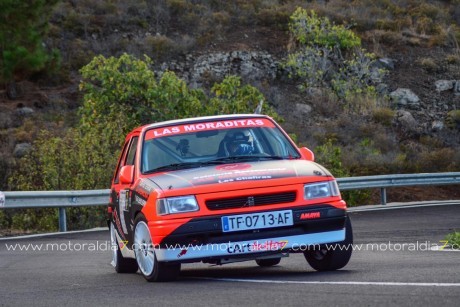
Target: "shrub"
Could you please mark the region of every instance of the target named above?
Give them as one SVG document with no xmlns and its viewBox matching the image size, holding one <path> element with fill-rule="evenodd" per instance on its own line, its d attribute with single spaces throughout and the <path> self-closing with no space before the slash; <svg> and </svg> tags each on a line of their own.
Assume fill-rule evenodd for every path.
<svg viewBox="0 0 460 307">
<path fill-rule="evenodd" d="M 36 231 L 42 232 L 45 231 L 58 231 L 58 208 L 44 208 L 42 209 L 28 209 L 16 210 L 12 213 L 11 224 L 11 228 L 15 229 L 19 229 L 31 232 Z"/>
<path fill-rule="evenodd" d="M 289 20 L 290 13 L 289 13 L 288 9 L 282 6 L 273 6 L 271 7 L 262 9 L 257 13 L 256 17 L 259 24 L 267 26 L 271 26 L 275 25 L 281 29 L 286 30 Z"/>
<path fill-rule="evenodd" d="M 460 130 L 460 110 L 453 110 L 449 112 L 446 119 L 447 126 L 452 129 L 455 129 Z"/>
<path fill-rule="evenodd" d="M 460 55 L 454 54 L 450 54 L 446 56 L 446 60 L 448 64 L 460 64 Z"/>
<path fill-rule="evenodd" d="M 317 162 L 323 165 L 337 178 L 350 176 L 349 170 L 343 167 L 342 160 L 342 151 L 340 147 L 333 144 L 333 140 L 329 139 L 322 145 L 318 146 L 314 150 Z M 343 197 L 347 202 L 349 206 L 353 206 L 362 204 L 367 203 L 370 199 L 370 192 L 366 190 L 356 190 L 352 191 L 343 191 L 342 194 Z"/>
<path fill-rule="evenodd" d="M 426 149 L 418 153 L 418 158 L 414 164 L 418 172 L 432 172 L 449 171 L 453 171 L 457 170 L 460 166 L 460 162 L 458 158 L 457 154 L 455 150 L 451 148 L 442 148 L 438 149 Z"/>
<path fill-rule="evenodd" d="M 94 57 L 94 52 L 92 51 L 88 42 L 81 39 L 76 39 L 71 41 L 69 45 L 70 49 L 68 53 L 67 65 L 68 65 L 73 69 L 79 69 L 83 66 L 89 63 L 92 57 Z"/>
<path fill-rule="evenodd" d="M 360 40 L 354 33 L 343 26 L 333 24 L 326 18 L 319 18 L 313 10 L 309 15 L 306 10 L 298 8 L 291 17 L 290 28 L 291 34 L 297 43 L 296 50 L 288 55 L 285 66 L 290 78 L 297 78 L 300 82 L 300 90 L 309 91 L 313 88 L 323 87 L 330 88 L 339 98 L 347 103 L 347 108 L 362 108 L 353 105 L 353 101 L 357 101 L 357 97 L 362 95 L 367 97 L 363 100 L 371 101 L 376 94 L 374 85 L 381 82 L 386 72 L 374 66 L 375 56 L 360 48 Z"/>
<path fill-rule="evenodd" d="M 350 175 L 348 170 L 343 167 L 341 159 L 342 151 L 340 147 L 333 144 L 333 140 L 329 139 L 322 145 L 317 146 L 314 150 L 317 162 L 325 166 L 334 176 L 339 177 L 347 177 Z"/>
<path fill-rule="evenodd" d="M 373 120 L 376 122 L 381 124 L 385 126 L 391 126 L 392 123 L 395 116 L 395 111 L 389 108 L 378 108 L 373 111 L 372 116 Z"/>
<path fill-rule="evenodd" d="M 150 35 L 146 36 L 142 45 L 146 49 L 146 53 L 153 56 L 153 58 L 158 59 L 163 59 L 167 55 L 172 53 L 170 52 L 174 49 L 175 43 L 171 39 L 162 35 L 158 35 L 154 36 Z"/>
<path fill-rule="evenodd" d="M 428 72 L 435 72 L 439 70 L 439 67 L 435 61 L 431 58 L 423 58 L 418 61 L 422 68 Z"/>
<path fill-rule="evenodd" d="M 295 40 L 297 41 L 302 45 L 315 45 L 321 47 L 331 48 L 338 47 L 342 49 L 350 49 L 361 45 L 360 38 L 353 32 L 342 25 L 335 25 L 326 17 L 318 17 L 313 10 L 309 13 L 304 9 L 299 7 L 291 16 L 290 19 L 289 29 Z"/>
<path fill-rule="evenodd" d="M 324 48 L 320 48 L 307 46 L 298 52 L 289 54 L 285 65 L 289 71 L 289 76 L 292 78 L 298 78 L 303 81 L 299 88 L 304 91 L 308 90 L 309 88 L 320 87 L 324 86 L 332 73 L 333 65 L 330 59 L 331 50 Z"/>
<path fill-rule="evenodd" d="M 454 232 L 449 234 L 445 237 L 446 243 L 450 246 L 455 249 L 460 249 L 460 232 L 456 231 Z"/>
</svg>

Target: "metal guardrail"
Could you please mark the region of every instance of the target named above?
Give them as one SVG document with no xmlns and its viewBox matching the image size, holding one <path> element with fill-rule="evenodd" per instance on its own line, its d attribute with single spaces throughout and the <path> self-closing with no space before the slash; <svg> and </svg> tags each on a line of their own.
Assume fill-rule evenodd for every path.
<svg viewBox="0 0 460 307">
<path fill-rule="evenodd" d="M 460 172 L 449 172 L 445 173 L 431 173 L 409 174 L 400 174 L 384 175 L 370 176 L 354 177 L 338 178 L 337 181 L 341 191 L 360 189 L 380 188 L 381 192 L 381 204 L 386 206 L 387 198 L 386 189 L 394 187 L 419 186 L 422 185 L 443 185 L 460 184 Z"/>
<path fill-rule="evenodd" d="M 59 207 L 59 227 L 60 231 L 67 231 L 65 207 L 97 206 L 108 205 L 110 190 L 105 188 L 104 190 L 61 191 L 54 191 L 0 192 L 0 209 L 19 208 L 34 208 Z M 448 173 L 403 174 L 371 176 L 355 177 L 337 178 L 340 190 L 349 190 L 379 188 L 381 189 L 381 202 L 384 206 L 387 203 L 386 188 L 425 185 L 441 185 L 460 184 L 460 172 L 450 172 Z"/>
<path fill-rule="evenodd" d="M 102 190 L 48 191 L 24 191 L 0 192 L 0 208 L 11 209 L 16 208 L 48 208 L 59 207 L 59 230 L 63 232 L 67 231 L 66 216 L 66 207 L 100 206 L 108 206 L 110 190 L 108 189 L 104 189 Z"/>
</svg>

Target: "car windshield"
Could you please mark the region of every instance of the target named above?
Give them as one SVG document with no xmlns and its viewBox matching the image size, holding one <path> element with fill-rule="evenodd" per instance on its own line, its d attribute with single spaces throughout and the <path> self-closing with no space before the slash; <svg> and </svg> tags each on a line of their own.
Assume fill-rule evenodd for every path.
<svg viewBox="0 0 460 307">
<path fill-rule="evenodd" d="M 142 173 L 149 173 L 216 164 L 244 161 L 258 161 L 276 159 L 296 159 L 300 158 L 298 151 L 280 130 L 269 119 L 247 119 L 243 120 L 231 120 L 201 123 L 197 123 L 151 129 L 145 133 L 141 159 Z"/>
</svg>

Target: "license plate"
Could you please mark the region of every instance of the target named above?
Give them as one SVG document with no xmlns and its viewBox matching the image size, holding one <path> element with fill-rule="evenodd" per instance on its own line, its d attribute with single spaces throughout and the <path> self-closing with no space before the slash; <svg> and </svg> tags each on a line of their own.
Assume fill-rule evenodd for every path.
<svg viewBox="0 0 460 307">
<path fill-rule="evenodd" d="M 267 212 L 237 215 L 229 216 L 225 216 L 221 218 L 223 232 L 227 232 L 248 230 L 270 228 L 278 227 L 289 226 L 293 225 L 293 217 L 292 210 L 284 210 L 282 211 Z"/>
</svg>

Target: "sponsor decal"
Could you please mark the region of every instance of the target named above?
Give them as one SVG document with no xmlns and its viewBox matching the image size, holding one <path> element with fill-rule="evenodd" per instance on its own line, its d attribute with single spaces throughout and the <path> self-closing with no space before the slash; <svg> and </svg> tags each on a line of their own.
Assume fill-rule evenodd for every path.
<svg viewBox="0 0 460 307">
<path fill-rule="evenodd" d="M 122 232 L 122 228 L 119 217 L 118 216 L 117 209 L 115 209 L 114 212 L 114 220 L 117 227 L 119 231 L 118 232 L 120 236 L 124 239 L 126 239 L 125 236 L 126 235 Z"/>
<path fill-rule="evenodd" d="M 147 180 L 141 180 L 139 183 L 139 187 L 143 188 L 143 189 L 149 193 L 155 189 L 156 187 L 151 181 Z"/>
<path fill-rule="evenodd" d="M 271 169 L 254 169 L 232 170 L 227 172 L 212 174 L 213 173 L 200 176 L 195 176 L 190 180 L 195 184 L 205 184 L 218 183 L 237 182 L 253 180 L 260 180 L 273 179 L 294 176 L 296 175 L 294 170 L 285 168 L 275 168 Z"/>
<path fill-rule="evenodd" d="M 122 250 L 127 246 L 128 242 L 127 240 L 123 240 L 119 242 L 118 241 L 119 249 Z"/>
<path fill-rule="evenodd" d="M 274 124 L 270 120 L 264 119 L 240 119 L 236 120 L 232 120 L 212 122 L 190 124 L 174 126 L 167 127 L 148 130 L 145 136 L 145 140 L 149 140 L 155 138 L 166 136 L 202 131 L 221 129 L 235 128 L 248 127 L 274 127 Z"/>
<path fill-rule="evenodd" d="M 177 254 L 177 258 L 181 258 L 183 256 L 187 253 L 188 249 L 182 249 L 178 255 Z"/>
<path fill-rule="evenodd" d="M 251 252 L 274 251 L 283 250 L 289 242 L 287 240 L 275 241 L 269 240 L 261 243 L 257 241 L 250 243 L 241 244 L 237 243 L 235 244 L 231 244 L 227 249 L 227 253 L 231 254 L 246 253 Z"/>
<path fill-rule="evenodd" d="M 310 212 L 306 213 L 302 213 L 300 217 L 301 220 L 316 219 L 321 217 L 321 213 L 319 212 Z"/>
<path fill-rule="evenodd" d="M 241 163 L 238 163 L 234 164 L 229 164 L 216 166 L 216 170 L 230 171 L 235 170 L 242 170 L 246 169 L 251 168 L 251 165 L 249 164 Z"/>
<path fill-rule="evenodd" d="M 148 199 L 149 195 L 149 193 L 142 189 L 138 187 L 135 190 L 136 193 L 140 195 L 139 196 L 145 199 Z"/>
<path fill-rule="evenodd" d="M 146 202 L 146 200 L 142 198 L 137 195 L 135 195 L 135 202 L 136 202 L 142 206 L 145 206 Z"/>
<path fill-rule="evenodd" d="M 121 212 L 124 211 L 128 211 L 130 206 L 130 194 L 129 190 L 120 190 L 119 195 L 119 201 Z"/>
</svg>

